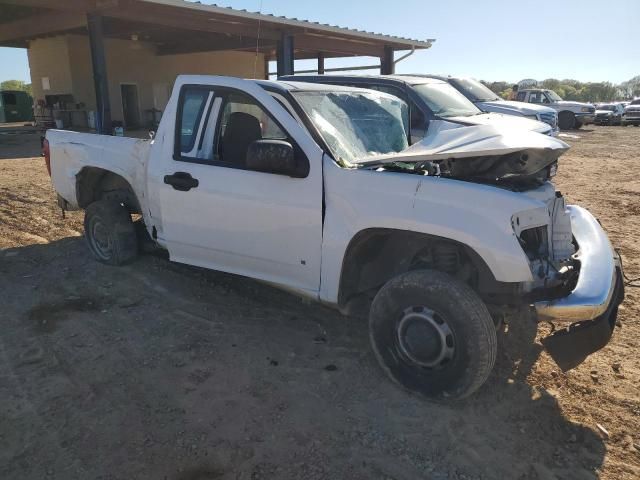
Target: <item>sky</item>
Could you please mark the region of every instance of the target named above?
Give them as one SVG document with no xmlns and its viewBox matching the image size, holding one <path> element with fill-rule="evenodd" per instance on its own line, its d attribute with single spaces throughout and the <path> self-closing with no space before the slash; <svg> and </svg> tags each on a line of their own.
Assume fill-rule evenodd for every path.
<svg viewBox="0 0 640 480">
<path fill-rule="evenodd" d="M 558 0 L 554 2 L 542 2 L 534 0 L 404 0 L 400 2 L 373 0 L 323 0 L 319 2 L 304 2 L 297 0 L 265 0 L 209 1 L 202 2 L 284 16 L 418 39 L 436 38 L 432 49 L 417 52 L 396 66 L 397 73 L 429 73 L 469 76 L 484 80 L 516 82 L 522 79 L 569 78 L 587 82 L 609 81 L 619 83 L 640 74 L 640 44 L 635 34 L 640 16 L 640 0 Z M 0 48 L 0 81 L 11 79 L 30 81 L 26 49 Z M 356 59 L 330 59 L 326 61 L 326 68 L 376 63 L 372 58 Z M 301 61 L 296 63 L 296 69 L 311 68 L 316 65 Z"/>
</svg>

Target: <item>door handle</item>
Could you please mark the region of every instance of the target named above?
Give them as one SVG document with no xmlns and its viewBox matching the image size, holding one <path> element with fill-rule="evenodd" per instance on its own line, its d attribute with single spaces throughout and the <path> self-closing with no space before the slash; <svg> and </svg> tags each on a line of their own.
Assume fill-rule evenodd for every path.
<svg viewBox="0 0 640 480">
<path fill-rule="evenodd" d="M 198 187 L 199 183 L 198 179 L 193 178 L 190 173 L 184 172 L 176 172 L 172 175 L 164 175 L 164 183 L 170 185 L 175 189 L 179 191 L 189 191 L 190 189 Z"/>
</svg>

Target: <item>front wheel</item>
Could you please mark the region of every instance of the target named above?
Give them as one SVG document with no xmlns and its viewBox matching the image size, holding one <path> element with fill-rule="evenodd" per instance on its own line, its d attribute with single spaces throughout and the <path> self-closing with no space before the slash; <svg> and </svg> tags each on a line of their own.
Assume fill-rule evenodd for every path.
<svg viewBox="0 0 640 480">
<path fill-rule="evenodd" d="M 434 400 L 463 398 L 473 393 L 486 381 L 494 365 L 497 351 L 497 340 L 494 322 L 484 303 L 471 288 L 446 274 L 431 270 L 419 270 L 406 273 L 394 278 L 384 285 L 373 300 L 370 313 L 370 338 L 373 350 L 380 364 L 391 379 L 407 389 Z"/>
<path fill-rule="evenodd" d="M 560 130 L 569 130 L 574 128 L 576 124 L 576 120 L 575 116 L 572 112 L 568 111 L 564 111 L 559 113 L 558 118 L 558 122 Z"/>
<path fill-rule="evenodd" d="M 114 200 L 103 199 L 92 203 L 86 208 L 84 221 L 85 235 L 90 250 L 98 261 L 111 265 L 123 265 L 133 260 L 138 255 L 138 245 L 136 231 L 129 212 L 125 206 Z"/>
</svg>

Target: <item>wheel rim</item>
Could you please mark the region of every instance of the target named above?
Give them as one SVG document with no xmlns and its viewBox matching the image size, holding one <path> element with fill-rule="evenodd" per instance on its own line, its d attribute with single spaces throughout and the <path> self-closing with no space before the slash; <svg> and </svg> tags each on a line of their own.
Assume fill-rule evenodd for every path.
<svg viewBox="0 0 640 480">
<path fill-rule="evenodd" d="M 91 226 L 90 243 L 95 253 L 103 260 L 108 260 L 112 257 L 113 249 L 111 237 L 107 228 L 99 221 L 94 221 Z"/>
<path fill-rule="evenodd" d="M 398 350 L 405 361 L 420 367 L 431 369 L 444 367 L 455 355 L 455 337 L 445 318 L 434 311 L 422 306 L 415 306 L 406 309 L 397 325 L 396 336 Z"/>
</svg>

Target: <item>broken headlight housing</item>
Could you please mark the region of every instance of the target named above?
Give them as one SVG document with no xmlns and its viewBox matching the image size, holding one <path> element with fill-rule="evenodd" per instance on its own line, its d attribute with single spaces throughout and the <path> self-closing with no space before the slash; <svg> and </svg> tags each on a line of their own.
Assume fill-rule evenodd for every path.
<svg viewBox="0 0 640 480">
<path fill-rule="evenodd" d="M 549 255 L 549 239 L 547 225 L 525 229 L 521 231 L 518 239 L 525 253 L 531 262 L 532 260 L 543 258 L 547 258 Z"/>
</svg>

